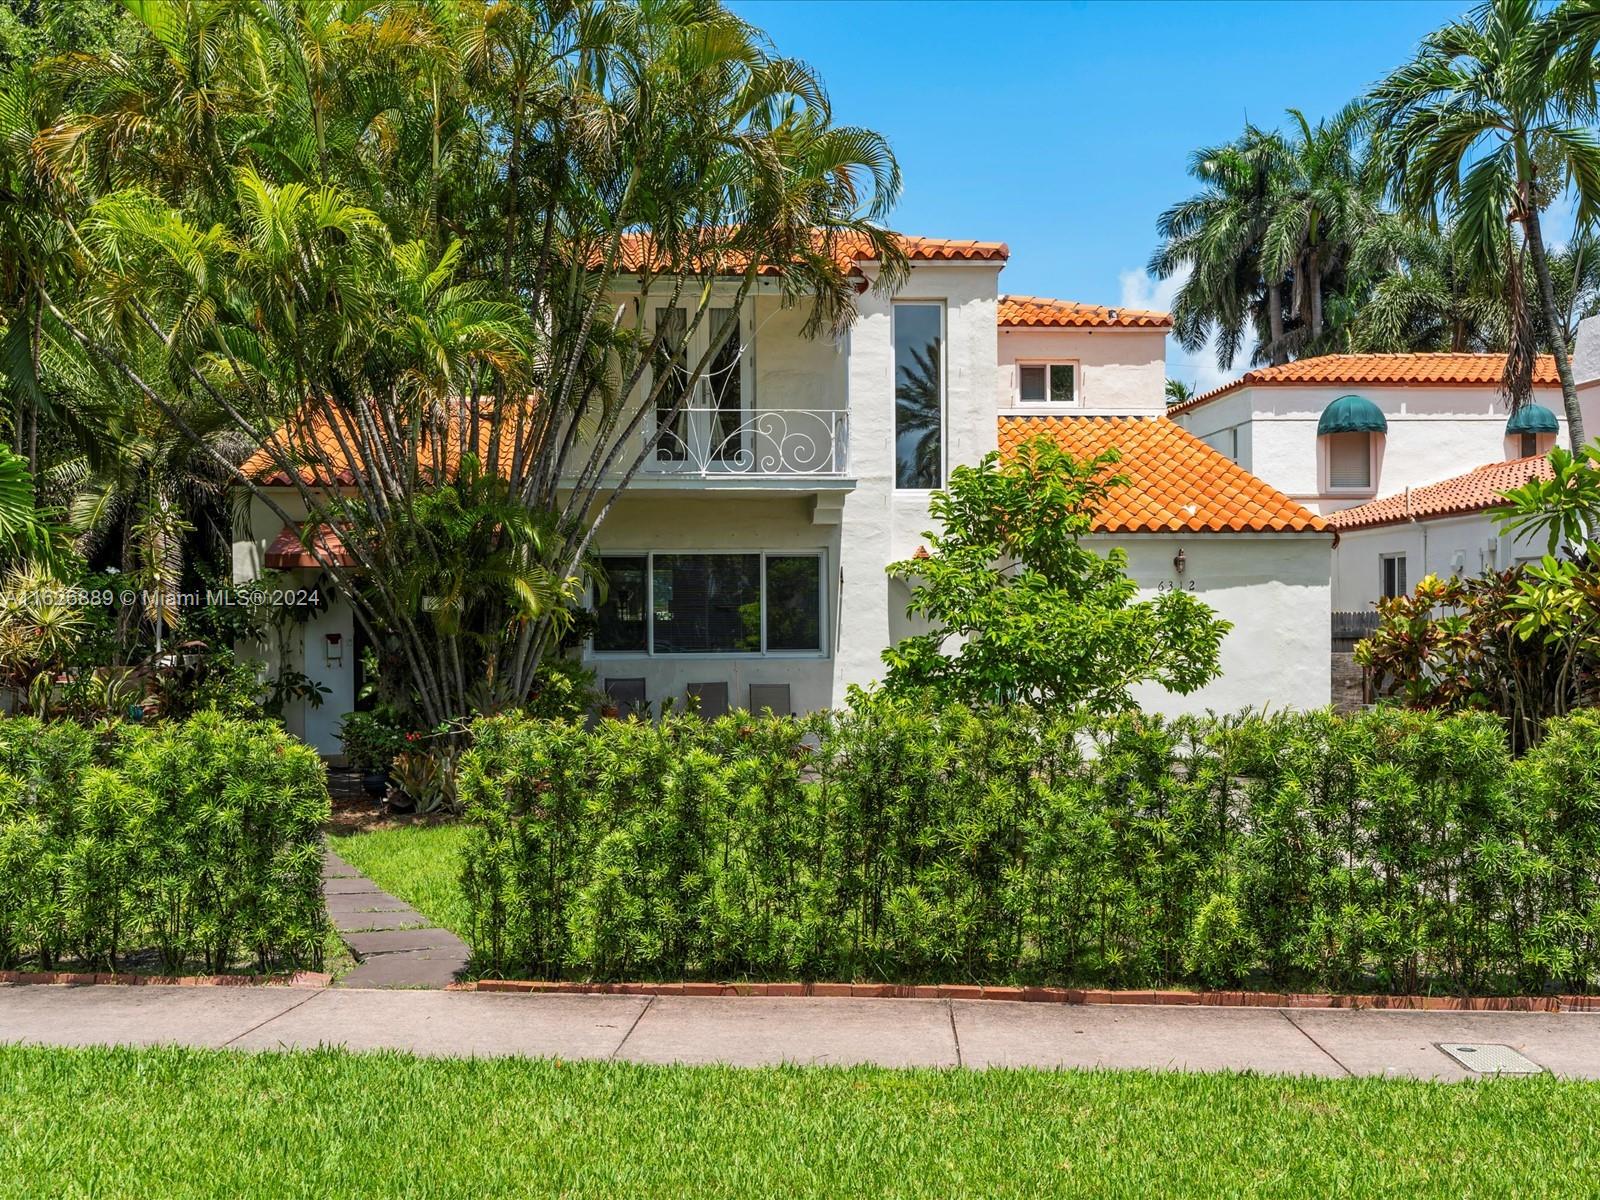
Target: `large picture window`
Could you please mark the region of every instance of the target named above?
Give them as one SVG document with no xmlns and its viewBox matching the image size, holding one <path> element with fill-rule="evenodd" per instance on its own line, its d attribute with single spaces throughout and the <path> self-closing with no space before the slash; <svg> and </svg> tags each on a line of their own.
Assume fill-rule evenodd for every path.
<svg viewBox="0 0 1600 1200">
<path fill-rule="evenodd" d="M 600 565 L 608 583 L 597 606 L 592 646 L 595 652 L 667 655 L 821 653 L 824 644 L 823 559 L 821 553 L 661 553 L 602 556 Z"/>
<path fill-rule="evenodd" d="M 943 307 L 938 303 L 905 303 L 893 305 L 896 478 L 896 487 L 907 489 L 933 489 L 942 486 L 944 401 L 943 380 Z"/>
</svg>

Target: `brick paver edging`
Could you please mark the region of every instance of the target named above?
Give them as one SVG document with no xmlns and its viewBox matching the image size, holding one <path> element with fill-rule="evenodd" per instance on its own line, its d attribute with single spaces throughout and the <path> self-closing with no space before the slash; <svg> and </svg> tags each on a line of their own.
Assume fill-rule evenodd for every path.
<svg viewBox="0 0 1600 1200">
<path fill-rule="evenodd" d="M 704 982 L 664 983 L 610 983 L 555 981 L 481 980 L 455 987 L 486 992 L 690 996 L 906 998 L 1017 1001 L 1080 1005 L 1134 1004 L 1138 1005 L 1503 1012 L 1600 1012 L 1600 996 L 1570 995 L 1489 997 L 1290 993 L 1223 991 L 1116 990 L 1017 986 L 866 984 L 858 983 L 726 983 Z"/>
<path fill-rule="evenodd" d="M 0 970 L 0 985 L 79 985 L 214 987 L 276 986 L 324 988 L 331 984 L 332 975 L 322 972 L 302 971 L 284 975 L 165 976 L 99 972 L 28 972 L 12 970 Z"/>
</svg>

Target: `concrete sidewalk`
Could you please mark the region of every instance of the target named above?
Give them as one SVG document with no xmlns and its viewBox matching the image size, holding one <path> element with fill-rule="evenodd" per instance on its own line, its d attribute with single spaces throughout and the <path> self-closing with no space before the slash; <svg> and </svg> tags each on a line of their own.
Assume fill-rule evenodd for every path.
<svg viewBox="0 0 1600 1200">
<path fill-rule="evenodd" d="M 0 1041 L 58 1045 L 167 1044 L 259 1050 L 341 1045 L 354 1050 L 393 1048 L 428 1055 L 521 1055 L 663 1063 L 796 1063 L 956 1067 L 999 1066 L 1235 1070 L 1324 1076 L 1367 1075 L 1456 1080 L 1473 1076 L 1436 1046 L 1439 1042 L 1507 1044 L 1552 1073 L 1571 1078 L 1600 1078 L 1600 1015 L 1245 1009 L 1193 1007 L 1065 1006 L 988 1001 L 648 997 L 331 989 L 0 986 Z"/>
</svg>

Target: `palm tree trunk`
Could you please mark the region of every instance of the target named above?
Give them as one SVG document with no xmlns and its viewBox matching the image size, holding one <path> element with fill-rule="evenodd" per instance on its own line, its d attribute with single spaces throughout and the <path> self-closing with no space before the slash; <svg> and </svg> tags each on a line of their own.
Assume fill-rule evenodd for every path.
<svg viewBox="0 0 1600 1200">
<path fill-rule="evenodd" d="M 1538 209 L 1530 196 L 1523 207 L 1523 220 L 1528 247 L 1532 255 L 1540 289 L 1541 306 L 1561 383 L 1571 449 L 1576 453 L 1586 442 L 1584 427 L 1562 325 L 1541 233 Z"/>
<path fill-rule="evenodd" d="M 1267 288 L 1268 324 L 1270 341 L 1269 352 L 1272 365 L 1281 365 L 1289 360 L 1284 347 L 1284 328 L 1281 297 L 1281 282 L 1271 282 Z"/>
<path fill-rule="evenodd" d="M 1324 320 L 1323 311 L 1323 284 L 1322 273 L 1318 255 L 1314 250 L 1309 256 L 1307 285 L 1310 289 L 1310 336 L 1313 350 L 1318 349 L 1322 337 Z"/>
</svg>

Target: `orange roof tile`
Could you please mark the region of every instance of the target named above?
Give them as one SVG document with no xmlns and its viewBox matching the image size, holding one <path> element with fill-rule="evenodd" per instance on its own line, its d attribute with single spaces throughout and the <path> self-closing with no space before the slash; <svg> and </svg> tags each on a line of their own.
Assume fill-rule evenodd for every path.
<svg viewBox="0 0 1600 1200">
<path fill-rule="evenodd" d="M 1326 522 L 1164 417 L 1003 416 L 999 418 L 999 449 L 1006 455 L 1032 436 L 1047 435 L 1076 457 L 1086 458 L 1115 447 L 1122 456 L 1116 470 L 1130 479 L 1128 486 L 1112 489 L 1107 508 L 1096 517 L 1096 531 L 1124 533 L 1209 532 L 1298 532 L 1327 530 Z"/>
<path fill-rule="evenodd" d="M 1169 414 L 1186 411 L 1243 388 L 1255 386 L 1353 386 L 1397 385 L 1415 387 L 1496 386 L 1500 383 L 1504 368 L 1504 354 L 1413 353 L 1409 354 L 1362 354 L 1317 356 L 1247 372 L 1242 377 L 1168 409 Z M 1537 358 L 1533 381 L 1536 386 L 1560 386 L 1552 355 Z"/>
<path fill-rule="evenodd" d="M 356 477 L 345 452 L 345 445 L 360 446 L 361 440 L 351 434 L 352 426 L 345 415 L 339 415 L 344 438 L 337 436 L 325 413 L 318 411 L 302 419 L 291 436 L 289 423 L 277 431 L 271 440 L 279 455 L 267 447 L 258 448 L 240 467 L 241 473 L 266 486 L 288 486 L 292 481 L 280 462 L 280 456 L 299 465 L 299 481 L 309 486 L 355 487 Z M 460 405 L 446 426 L 441 458 L 445 476 L 452 477 L 458 468 L 461 448 L 468 441 Z M 432 471 L 434 461 L 434 438 L 424 435 L 417 451 L 417 465 L 422 472 Z M 501 470 L 509 470 L 514 448 L 511 437 L 505 437 L 500 448 Z M 478 430 L 478 455 L 482 458 L 487 450 L 487 419 Z"/>
<path fill-rule="evenodd" d="M 1002 327 L 1080 327 L 1165 329 L 1171 327 L 1172 320 L 1169 313 L 1092 305 L 1072 301 L 1037 297 L 1001 295 L 999 299 L 998 325 Z"/>
<path fill-rule="evenodd" d="M 313 531 L 309 540 L 322 554 L 322 560 L 303 543 L 300 528 L 286 524 L 268 547 L 265 557 L 265 564 L 269 569 L 312 568 L 328 563 L 347 566 L 354 565 L 357 559 L 345 545 L 337 529 L 332 524 L 322 523 Z"/>
<path fill-rule="evenodd" d="M 1010 256 L 1006 243 L 956 239 L 895 235 L 908 259 L 914 262 L 931 261 L 1003 262 Z M 663 270 L 667 265 L 656 252 L 656 242 L 644 235 L 627 235 L 623 239 L 617 268 L 619 272 L 637 272 L 645 270 Z M 865 237 L 840 236 L 833 247 L 837 262 L 848 269 L 855 269 L 854 264 L 873 260 L 878 257 Z M 718 274 L 741 274 L 748 260 L 747 255 L 734 251 L 727 251 L 718 269 Z M 774 264 L 764 264 L 759 269 L 758 274 L 773 275 L 779 272 Z"/>
<path fill-rule="evenodd" d="M 1540 455 L 1508 461 L 1486 464 L 1462 475 L 1375 500 L 1330 514 L 1328 524 L 1341 531 L 1479 512 L 1499 504 L 1503 493 L 1536 478 L 1548 479 L 1552 477 L 1549 461 Z"/>
</svg>

